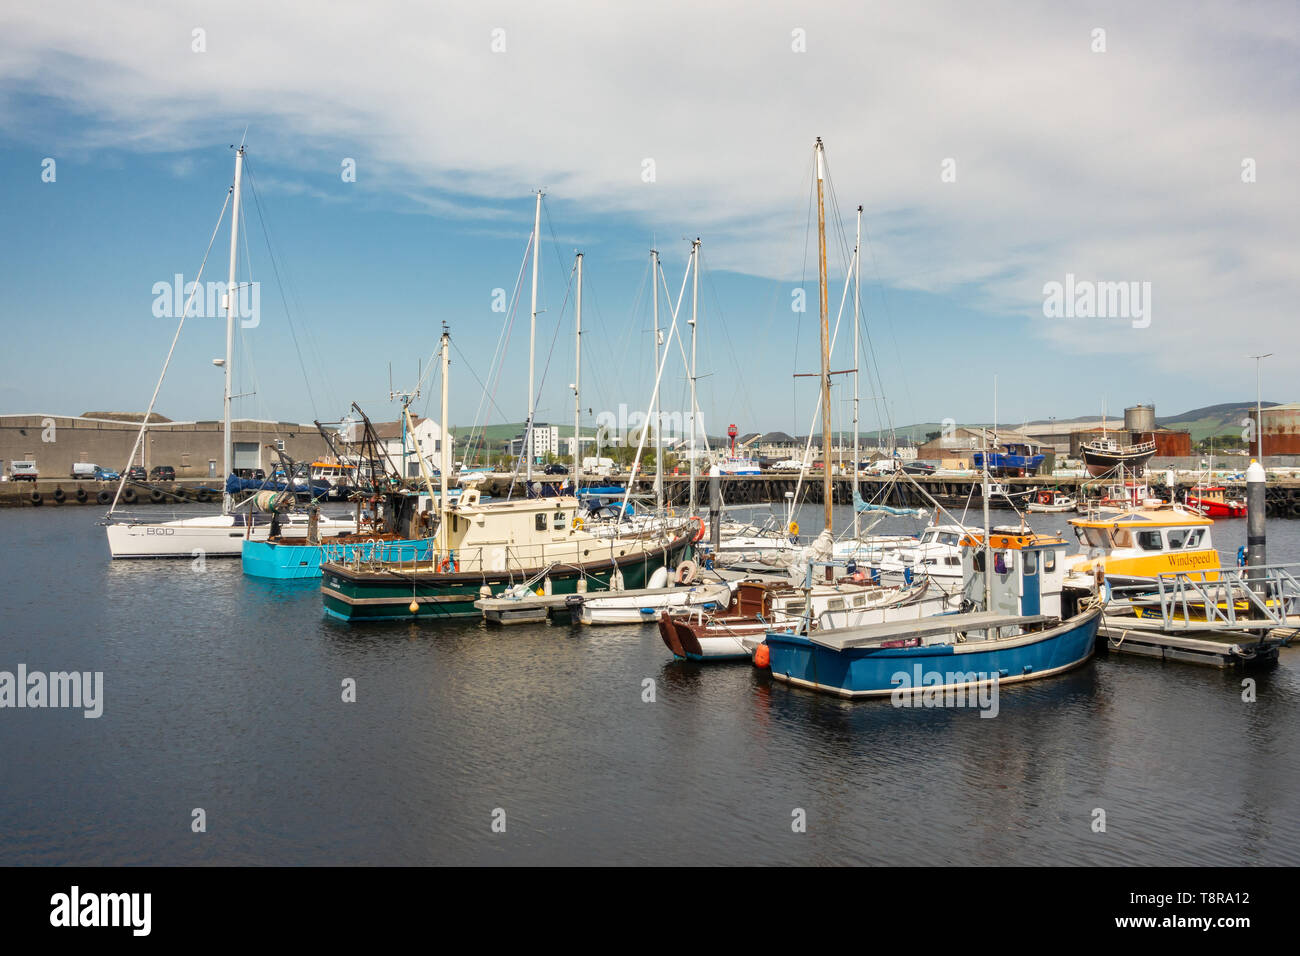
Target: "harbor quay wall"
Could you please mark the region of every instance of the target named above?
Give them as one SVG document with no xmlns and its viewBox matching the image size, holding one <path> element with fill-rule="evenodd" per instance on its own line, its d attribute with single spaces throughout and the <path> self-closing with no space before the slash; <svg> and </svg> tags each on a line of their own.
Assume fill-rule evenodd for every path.
<svg viewBox="0 0 1300 956">
<path fill-rule="evenodd" d="M 93 463 L 120 473 L 126 466 L 140 430 L 139 422 L 42 415 L 0 415 L 0 468 L 6 476 L 13 461 L 34 460 L 41 479 L 70 479 L 74 463 Z M 222 422 L 216 421 L 151 424 L 132 463 L 150 469 L 161 464 L 174 467 L 178 479 L 221 479 L 224 461 Z M 262 468 L 269 473 L 276 463 L 275 455 L 265 446 L 281 442 L 285 453 L 297 461 L 312 461 L 328 453 L 327 445 L 313 424 L 240 420 L 231 422 L 238 466 Z"/>
</svg>

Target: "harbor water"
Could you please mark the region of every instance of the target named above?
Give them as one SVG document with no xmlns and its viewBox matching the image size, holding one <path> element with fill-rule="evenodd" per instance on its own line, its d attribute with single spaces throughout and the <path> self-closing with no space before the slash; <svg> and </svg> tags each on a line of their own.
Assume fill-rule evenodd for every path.
<svg viewBox="0 0 1300 956">
<path fill-rule="evenodd" d="M 0 749 L 5 799 L 0 802 L 0 865 L 24 864 L 1300 864 L 1300 647 L 1283 649 L 1278 667 L 1256 674 L 1106 655 L 1060 677 L 1002 688 L 995 719 L 971 709 L 896 708 L 887 700 L 848 702 L 784 686 L 748 664 L 675 664 L 652 626 L 593 628 L 553 623 L 493 629 L 477 621 L 349 626 L 323 617 L 318 582 L 270 582 L 243 576 L 238 560 L 109 561 L 103 530 L 86 510 L 46 508 L 4 514 L 2 670 L 103 672 L 102 717 L 87 719 L 79 709 L 4 709 Z M 1300 522 L 1269 521 L 1270 561 L 1300 560 Z M 1245 521 L 1218 521 L 1213 534 L 1228 563 L 1244 540 Z M 1069 532 L 1067 515 L 1034 515 L 1033 528 Z M 890 517 L 876 532 L 917 530 L 914 520 Z M 821 527 L 815 505 L 797 515 L 805 534 Z M 1242 700 L 1245 676 L 1256 680 L 1254 702 Z M 347 681 L 355 681 L 355 702 L 344 701 Z"/>
</svg>

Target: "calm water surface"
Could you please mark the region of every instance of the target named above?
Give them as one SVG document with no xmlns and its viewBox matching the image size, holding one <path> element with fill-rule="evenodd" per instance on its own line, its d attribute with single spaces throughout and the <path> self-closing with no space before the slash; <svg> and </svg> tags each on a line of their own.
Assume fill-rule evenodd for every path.
<svg viewBox="0 0 1300 956">
<path fill-rule="evenodd" d="M 777 684 L 749 665 L 674 664 L 653 627 L 587 628 L 551 625 L 490 629 L 477 622 L 352 627 L 324 619 L 317 584 L 270 584 L 242 576 L 238 561 L 112 563 L 94 509 L 69 507 L 4 511 L 1 669 L 104 671 L 104 713 L 97 721 L 63 710 L 0 710 L 0 864 L 861 863 L 884 864 L 1300 864 L 1300 649 L 1285 649 L 1279 667 L 1258 676 L 1258 702 L 1242 703 L 1239 673 L 1106 656 L 1060 678 L 1003 689 L 996 720 L 969 710 L 894 709 L 888 702 L 845 702 Z M 1270 559 L 1300 561 L 1300 522 L 1270 521 Z M 1229 558 L 1244 540 L 1244 522 L 1218 522 L 1215 540 Z M 1033 516 L 1039 530 L 1067 529 L 1066 515 Z M 206 810 L 207 833 L 191 832 L 191 811 Z M 805 531 L 821 527 L 818 508 L 799 514 Z M 343 679 L 356 679 L 357 703 L 341 701 Z M 1091 832 L 1094 807 L 1106 810 L 1106 833 Z M 791 832 L 794 809 L 806 812 L 807 832 Z M 506 833 L 492 833 L 493 811 L 505 811 Z M 641 699 L 646 678 L 655 681 L 655 702 Z M 904 518 L 876 530 L 915 530 Z"/>
</svg>

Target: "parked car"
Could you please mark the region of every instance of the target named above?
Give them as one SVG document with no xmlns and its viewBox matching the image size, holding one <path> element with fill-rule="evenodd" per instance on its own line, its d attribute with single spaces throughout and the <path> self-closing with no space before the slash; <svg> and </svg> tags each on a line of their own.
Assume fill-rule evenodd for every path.
<svg viewBox="0 0 1300 956">
<path fill-rule="evenodd" d="M 158 465 L 152 468 L 149 474 L 149 480 L 154 481 L 160 481 L 169 482 L 176 480 L 175 470 L 174 466 Z"/>
<path fill-rule="evenodd" d="M 97 466 L 94 475 L 94 480 L 105 482 L 115 482 L 120 480 L 120 474 L 113 470 L 104 468 Z"/>
<path fill-rule="evenodd" d="M 11 479 L 15 481 L 23 480 L 35 482 L 39 475 L 35 460 L 15 460 L 10 462 L 9 474 Z"/>
<path fill-rule="evenodd" d="M 570 472 L 567 467 L 561 464 L 555 463 L 544 466 L 543 473 L 547 475 L 566 475 Z"/>
<path fill-rule="evenodd" d="M 132 466 L 128 468 L 126 476 L 128 481 L 135 482 L 145 482 L 148 476 L 144 467 L 140 466 Z"/>
</svg>

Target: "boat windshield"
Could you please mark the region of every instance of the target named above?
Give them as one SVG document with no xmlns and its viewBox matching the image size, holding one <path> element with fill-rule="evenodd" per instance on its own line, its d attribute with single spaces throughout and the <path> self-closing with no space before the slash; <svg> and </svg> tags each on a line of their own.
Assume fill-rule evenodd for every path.
<svg viewBox="0 0 1300 956">
<path fill-rule="evenodd" d="M 1080 529 L 1084 540 L 1088 547 L 1093 548 L 1110 548 L 1112 544 L 1110 535 L 1107 529 L 1090 527 L 1085 527 Z"/>
<path fill-rule="evenodd" d="M 1142 550 L 1149 551 L 1158 551 L 1163 550 L 1163 542 L 1160 532 L 1156 530 L 1144 530 L 1138 532 L 1137 537 L 1138 545 Z"/>
</svg>

